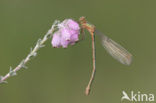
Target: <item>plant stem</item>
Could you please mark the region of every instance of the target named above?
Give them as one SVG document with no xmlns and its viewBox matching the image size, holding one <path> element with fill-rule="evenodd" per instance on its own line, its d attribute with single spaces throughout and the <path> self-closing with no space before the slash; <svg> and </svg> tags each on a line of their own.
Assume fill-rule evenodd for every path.
<svg viewBox="0 0 156 103">
<path fill-rule="evenodd" d="M 31 60 L 31 57 L 35 57 L 37 55 L 37 51 L 41 48 L 44 47 L 44 43 L 51 37 L 56 28 L 58 23 L 60 22 L 56 20 L 52 25 L 50 29 L 48 31 L 44 36 L 43 38 L 38 40 L 34 48 L 32 49 L 31 47 L 31 50 L 29 54 L 27 55 L 25 59 L 24 58 L 20 64 L 19 62 L 19 65 L 12 70 L 12 68 L 10 68 L 10 72 L 8 73 L 4 76 L 0 76 L 0 83 L 6 83 L 6 81 L 5 80 L 10 77 L 16 75 L 16 72 L 23 68 L 26 68 L 26 66 L 25 66 L 27 62 Z"/>
</svg>

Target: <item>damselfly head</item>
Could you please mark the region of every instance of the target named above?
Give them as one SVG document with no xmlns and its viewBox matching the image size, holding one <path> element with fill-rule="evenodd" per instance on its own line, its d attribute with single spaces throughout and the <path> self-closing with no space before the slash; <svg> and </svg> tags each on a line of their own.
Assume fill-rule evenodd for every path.
<svg viewBox="0 0 156 103">
<path fill-rule="evenodd" d="M 79 18 L 80 23 L 82 24 L 87 23 L 86 18 L 83 16 Z"/>
<path fill-rule="evenodd" d="M 95 30 L 95 26 L 92 24 L 87 22 L 85 17 L 83 16 L 81 17 L 80 17 L 79 21 L 82 29 L 86 29 L 92 34 Z"/>
</svg>

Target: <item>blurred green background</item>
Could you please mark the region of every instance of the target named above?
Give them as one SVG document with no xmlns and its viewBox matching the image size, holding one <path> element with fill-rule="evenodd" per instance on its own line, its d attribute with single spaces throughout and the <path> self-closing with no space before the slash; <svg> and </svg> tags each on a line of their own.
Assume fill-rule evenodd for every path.
<svg viewBox="0 0 156 103">
<path fill-rule="evenodd" d="M 87 31 L 85 40 L 67 49 L 58 48 L 60 49 L 51 48 L 51 40 L 46 42 L 46 47 L 40 50 L 37 57 L 27 64 L 29 68 L 26 70 L 23 69 L 17 73 L 19 75 L 8 79 L 9 84 L 4 84 L 0 86 L 0 103 L 120 103 L 123 89 L 124 90 L 129 93 L 133 90 L 135 92 L 139 91 L 142 93 L 151 93 L 156 94 L 156 80 L 155 82 L 156 74 L 156 32 L 156 0 L 0 0 L 0 74 L 3 75 L 9 71 L 10 66 L 14 67 L 30 52 L 30 47 L 34 46 L 39 37 L 43 37 L 44 35 L 50 27 L 54 20 L 63 20 L 67 18 L 71 18 L 78 20 L 80 16 L 84 16 L 100 30 L 127 49 L 133 54 L 133 60 L 132 65 L 128 66 L 122 65 L 111 57 L 104 49 L 100 43 L 99 38 L 96 38 L 97 68 L 96 76 L 90 96 L 85 96 L 84 93 L 85 88 L 89 80 L 92 68 L 91 49 L 91 37 Z M 124 102 L 128 103 L 128 101 Z"/>
</svg>

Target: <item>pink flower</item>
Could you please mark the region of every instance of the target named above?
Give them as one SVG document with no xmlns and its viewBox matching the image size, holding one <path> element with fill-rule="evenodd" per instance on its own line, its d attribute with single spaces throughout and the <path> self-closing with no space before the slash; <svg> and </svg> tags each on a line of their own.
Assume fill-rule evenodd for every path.
<svg viewBox="0 0 156 103">
<path fill-rule="evenodd" d="M 74 30 L 79 30 L 80 29 L 79 24 L 71 19 L 67 19 L 63 21 L 64 24 L 70 28 Z"/>
<path fill-rule="evenodd" d="M 60 39 L 61 41 L 61 36 L 59 32 L 58 31 L 53 34 L 53 38 L 51 44 L 52 42 L 53 47 L 57 47 L 57 48 L 61 46 L 61 42 Z"/>
<path fill-rule="evenodd" d="M 80 29 L 79 24 L 75 21 L 71 19 L 65 19 L 63 22 L 58 25 L 59 30 L 54 33 L 52 40 L 52 46 L 55 47 L 59 48 L 61 45 L 63 48 L 67 48 L 69 44 L 70 45 L 74 45 L 76 41 L 80 40 L 79 39 L 78 36 L 79 38 Z"/>
</svg>

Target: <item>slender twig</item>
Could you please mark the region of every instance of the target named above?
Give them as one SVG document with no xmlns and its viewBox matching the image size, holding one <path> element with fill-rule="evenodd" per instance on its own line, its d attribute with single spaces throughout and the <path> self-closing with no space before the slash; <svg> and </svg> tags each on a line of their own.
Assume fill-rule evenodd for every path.
<svg viewBox="0 0 156 103">
<path fill-rule="evenodd" d="M 95 51 L 96 53 L 95 46 L 95 36 L 93 32 L 89 32 L 91 33 L 92 41 L 92 56 L 93 64 L 93 68 L 91 76 L 88 84 L 86 88 L 85 94 L 88 95 L 89 95 L 91 86 L 93 82 L 95 76 L 96 68 L 96 55 Z"/>
<path fill-rule="evenodd" d="M 25 66 L 27 62 L 31 60 L 31 57 L 35 57 L 37 55 L 37 51 L 41 48 L 44 47 L 44 43 L 51 37 L 56 28 L 58 23 L 60 22 L 56 20 L 48 31 L 44 36 L 43 38 L 38 40 L 35 47 L 32 49 L 32 47 L 30 52 L 25 59 L 23 59 L 21 63 L 16 67 L 13 69 L 10 67 L 10 69 L 9 73 L 8 73 L 4 76 L 0 76 L 0 83 L 6 83 L 6 81 L 5 80 L 10 77 L 13 76 L 15 76 L 17 71 L 18 71 L 22 68 L 28 68 Z"/>
</svg>

